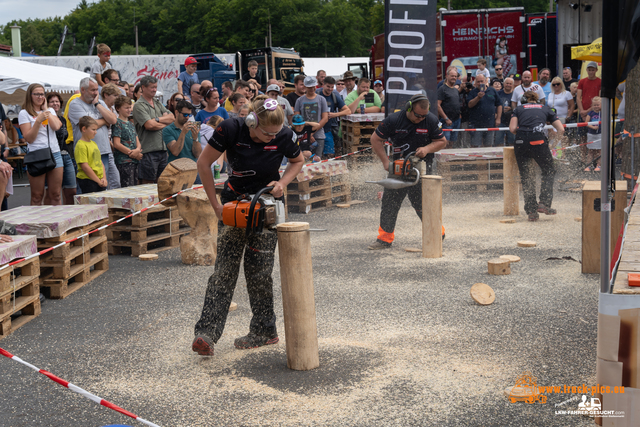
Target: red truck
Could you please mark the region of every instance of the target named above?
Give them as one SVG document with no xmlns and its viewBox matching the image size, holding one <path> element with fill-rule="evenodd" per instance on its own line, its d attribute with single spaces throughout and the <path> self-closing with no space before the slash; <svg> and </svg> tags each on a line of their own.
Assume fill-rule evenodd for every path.
<svg viewBox="0 0 640 427">
<path fill-rule="evenodd" d="M 456 64 L 462 73 L 471 72 L 475 75 L 477 59 L 482 58 L 487 59 L 487 67 L 493 77 L 495 75 L 494 67 L 499 61 L 503 66 L 505 76 L 525 71 L 526 48 L 525 25 L 526 27 L 524 7 L 505 8 L 440 11 L 437 18 L 436 41 L 438 80 L 442 79 L 447 66 Z M 374 80 L 384 77 L 384 33 L 374 37 L 374 43 L 371 49 L 371 73 Z"/>
</svg>

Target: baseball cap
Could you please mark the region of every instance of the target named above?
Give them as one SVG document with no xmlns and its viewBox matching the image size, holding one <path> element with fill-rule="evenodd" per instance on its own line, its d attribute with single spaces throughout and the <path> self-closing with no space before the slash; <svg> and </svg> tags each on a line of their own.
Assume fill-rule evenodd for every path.
<svg viewBox="0 0 640 427">
<path fill-rule="evenodd" d="M 378 84 L 382 85 L 384 83 L 380 80 L 376 80 L 374 83 L 374 86 Z"/>
<path fill-rule="evenodd" d="M 192 64 L 196 64 L 197 62 L 195 58 L 190 56 L 186 58 L 185 63 L 184 65 L 187 66 Z"/>
<path fill-rule="evenodd" d="M 587 64 L 587 68 L 592 68 L 592 67 L 597 69 L 598 67 L 597 63 L 593 61 L 591 61 Z"/>
<path fill-rule="evenodd" d="M 515 74 L 514 76 L 514 80 L 521 80 L 522 78 L 520 74 Z"/>
<path fill-rule="evenodd" d="M 297 114 L 293 116 L 292 121 L 292 125 L 303 125 L 306 123 L 303 118 L 300 114 Z"/>
<path fill-rule="evenodd" d="M 307 87 L 314 87 L 317 85 L 317 81 L 316 77 L 312 76 L 306 76 L 304 80 L 304 86 Z"/>
<path fill-rule="evenodd" d="M 280 93 L 280 88 L 277 84 L 273 84 L 268 86 L 266 91 L 267 93 L 272 91 L 276 91 L 276 92 Z"/>
</svg>

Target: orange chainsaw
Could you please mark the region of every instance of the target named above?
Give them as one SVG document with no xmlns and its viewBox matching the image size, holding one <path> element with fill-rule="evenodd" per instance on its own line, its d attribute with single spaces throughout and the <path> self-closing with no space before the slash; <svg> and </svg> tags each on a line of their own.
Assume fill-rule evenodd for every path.
<svg viewBox="0 0 640 427">
<path fill-rule="evenodd" d="M 285 222 L 285 211 L 283 202 L 275 199 L 271 194 L 263 194 L 271 191 L 274 187 L 265 187 L 253 195 L 244 194 L 239 196 L 237 200 L 225 203 L 223 206 L 223 223 L 229 226 L 246 229 L 246 235 L 262 233 L 264 229 L 274 229 L 279 224 Z"/>
<path fill-rule="evenodd" d="M 420 173 L 417 167 L 417 163 L 422 160 L 416 156 L 415 151 L 410 153 L 404 158 L 389 162 L 389 173 L 388 178 L 378 181 L 366 181 L 366 183 L 372 183 L 377 184 L 389 189 L 398 189 L 412 186 L 417 184 L 420 179 Z"/>
</svg>

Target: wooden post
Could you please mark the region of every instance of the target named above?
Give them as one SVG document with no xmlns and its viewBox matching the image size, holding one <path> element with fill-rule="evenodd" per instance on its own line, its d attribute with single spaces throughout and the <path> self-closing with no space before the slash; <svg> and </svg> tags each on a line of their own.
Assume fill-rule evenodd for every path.
<svg viewBox="0 0 640 427">
<path fill-rule="evenodd" d="M 600 230 L 600 211 L 596 211 L 594 207 L 594 203 L 596 199 L 600 199 L 600 195 L 601 181 L 587 181 L 584 185 L 582 191 L 582 273 L 600 273 L 600 245 L 601 241 Z M 610 248 L 615 248 L 620 230 L 624 221 L 624 209 L 626 208 L 627 194 L 627 181 L 615 181 L 616 189 L 614 198 L 615 202 L 615 209 L 611 213 L 611 219 Z"/>
<path fill-rule="evenodd" d="M 422 193 L 422 257 L 427 258 L 437 258 L 442 257 L 442 177 L 435 175 L 427 175 L 421 177 Z"/>
<path fill-rule="evenodd" d="M 503 183 L 504 205 L 504 216 L 515 216 L 519 215 L 519 172 L 513 147 L 503 147 Z"/>
<path fill-rule="evenodd" d="M 277 225 L 283 307 L 286 342 L 287 365 L 292 370 L 310 370 L 319 366 L 319 357 L 312 266 L 309 228 L 309 224 L 304 222 L 290 222 Z"/>
</svg>

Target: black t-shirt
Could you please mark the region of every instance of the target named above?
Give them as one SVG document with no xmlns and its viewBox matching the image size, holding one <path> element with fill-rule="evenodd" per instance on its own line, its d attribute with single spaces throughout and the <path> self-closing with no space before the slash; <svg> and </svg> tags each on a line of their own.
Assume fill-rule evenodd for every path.
<svg viewBox="0 0 640 427">
<path fill-rule="evenodd" d="M 504 90 L 498 92 L 501 103 L 503 110 L 501 118 L 501 125 L 508 126 L 513 113 L 512 111 L 505 112 L 505 107 L 511 107 L 511 100 L 513 95 L 513 91 L 507 94 Z"/>
<path fill-rule="evenodd" d="M 242 76 L 242 80 L 247 81 L 248 81 L 251 79 L 253 79 L 257 81 L 261 88 L 264 84 L 264 83 L 261 78 L 260 73 L 258 72 L 255 77 L 251 77 L 249 71 Z"/>
<path fill-rule="evenodd" d="M 543 132 L 545 126 L 547 122 L 552 123 L 558 119 L 556 114 L 552 110 L 551 108 L 546 105 L 527 103 L 528 104 L 523 104 L 517 107 L 514 112 L 514 117 L 518 117 L 518 129 L 526 131 Z"/>
<path fill-rule="evenodd" d="M 446 84 L 444 84 L 437 89 L 437 97 L 438 101 L 442 101 L 441 103 L 441 107 L 445 114 L 449 119 L 453 121 L 457 120 L 460 116 L 460 112 L 461 108 L 460 103 L 460 93 L 456 87 L 451 88 Z"/>
<path fill-rule="evenodd" d="M 484 127 L 493 127 L 495 124 L 495 115 L 497 111 L 497 107 L 501 105 L 501 100 L 496 90 L 491 87 L 486 87 L 484 96 L 479 100 L 473 108 L 469 107 L 470 114 L 469 123 L 470 121 L 470 126 L 479 128 Z M 478 88 L 474 88 L 468 95 L 468 100 L 469 102 L 478 96 L 480 91 Z"/>
<path fill-rule="evenodd" d="M 434 140 L 445 138 L 439 121 L 433 113 L 428 113 L 427 117 L 417 124 L 414 123 L 409 120 L 405 111 L 399 111 L 388 116 L 382 122 L 375 131 L 378 136 L 385 140 L 389 140 L 393 145 L 393 159 L 403 158 L 408 154 L 420 148 L 429 144 Z M 431 152 L 424 160 L 431 161 L 434 156 Z"/>
<path fill-rule="evenodd" d="M 312 126 L 308 125 L 303 128 L 301 132 L 293 131 L 296 135 L 299 146 L 302 151 L 311 151 L 310 145 L 312 144 L 311 139 L 311 135 L 313 134 L 312 130 Z"/>
<path fill-rule="evenodd" d="M 292 108 L 294 108 L 296 102 L 300 95 L 297 95 L 295 91 L 288 94 L 287 94 L 285 98 L 288 100 Z"/>
<path fill-rule="evenodd" d="M 579 83 L 579 80 L 577 79 L 573 78 L 569 81 L 568 82 L 563 79 L 563 82 L 565 86 L 565 88 L 568 92 L 570 89 L 570 85 L 573 83 Z"/>
<path fill-rule="evenodd" d="M 272 181 L 281 179 L 278 171 L 284 157 L 292 159 L 298 157 L 300 150 L 293 132 L 285 126 L 273 140 L 267 143 L 258 143 L 253 141 L 248 127 L 244 125 L 244 118 L 231 118 L 219 124 L 207 143 L 220 152 L 227 152 L 227 160 L 233 172 L 229 177 L 227 182 L 233 190 L 238 193 L 254 194 Z M 226 198 L 224 193 L 222 198 Z"/>
</svg>

